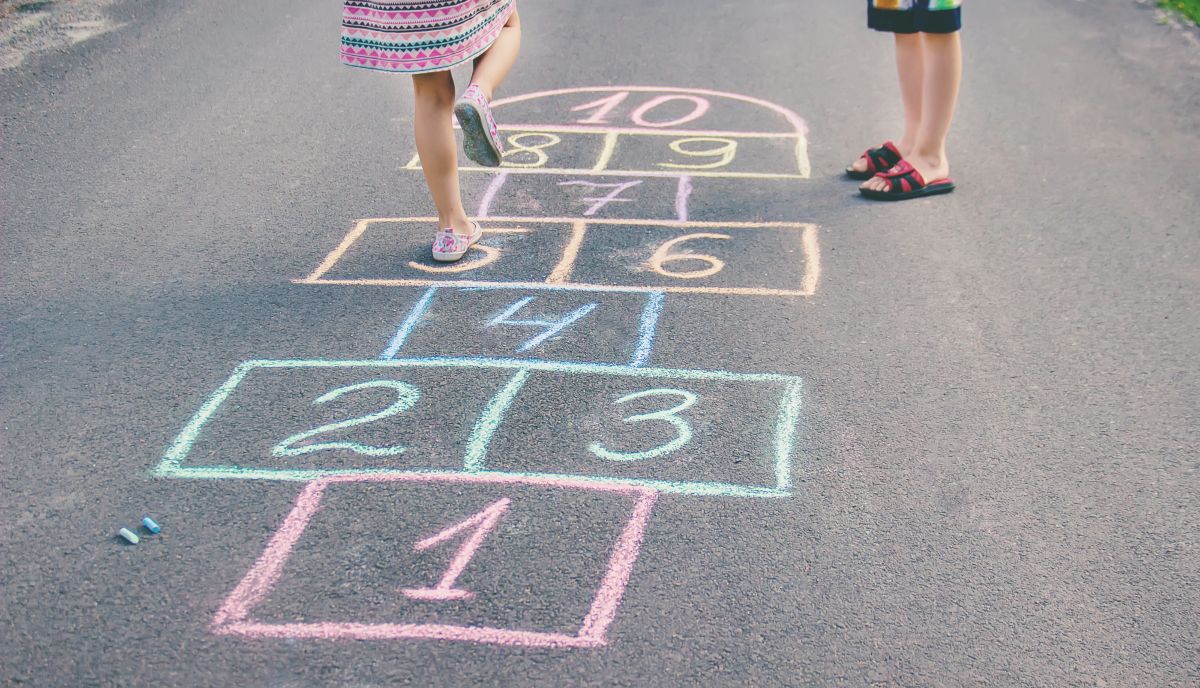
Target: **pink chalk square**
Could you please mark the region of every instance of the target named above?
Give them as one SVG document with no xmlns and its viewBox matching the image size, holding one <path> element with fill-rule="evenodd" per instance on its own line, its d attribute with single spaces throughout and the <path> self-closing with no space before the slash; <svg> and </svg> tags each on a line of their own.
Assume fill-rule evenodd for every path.
<svg viewBox="0 0 1200 688">
<path fill-rule="evenodd" d="M 657 494 L 648 488 L 575 479 L 545 478 L 494 474 L 444 473 L 424 475 L 392 474 L 337 476 L 315 480 L 304 485 L 293 507 L 250 570 L 225 600 L 211 623 L 213 633 L 249 637 L 379 640 L 423 639 L 463 641 L 514 646 L 553 648 L 583 648 L 605 646 L 607 631 L 615 617 L 636 560 Z M 569 632 L 498 627 L 487 624 L 436 623 L 395 623 L 327 621 L 311 622 L 266 622 L 252 618 L 252 611 L 264 604 L 284 575 L 284 569 L 314 516 L 319 512 L 327 487 L 340 483 L 374 484 L 385 483 L 458 486 L 527 487 L 582 493 L 604 493 L 629 499 L 630 516 L 619 529 L 594 595 L 576 632 Z M 437 587 L 396 589 L 395 594 L 412 600 L 440 601 L 469 600 L 475 596 L 455 581 L 493 529 L 503 527 L 501 520 L 510 502 L 505 497 L 468 519 L 418 543 L 417 549 L 443 547 L 453 550 L 456 542 L 462 543 Z"/>
</svg>

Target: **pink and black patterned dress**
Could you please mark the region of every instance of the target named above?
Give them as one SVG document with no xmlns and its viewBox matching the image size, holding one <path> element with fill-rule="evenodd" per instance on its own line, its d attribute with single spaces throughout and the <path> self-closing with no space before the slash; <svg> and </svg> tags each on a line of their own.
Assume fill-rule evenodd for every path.
<svg viewBox="0 0 1200 688">
<path fill-rule="evenodd" d="M 485 52 L 498 36 L 515 7 L 515 0 L 437 0 L 386 2 L 359 0 L 344 0 L 341 37 L 341 58 L 343 63 L 351 66 L 400 73 L 418 73 L 448 70 Z"/>
</svg>

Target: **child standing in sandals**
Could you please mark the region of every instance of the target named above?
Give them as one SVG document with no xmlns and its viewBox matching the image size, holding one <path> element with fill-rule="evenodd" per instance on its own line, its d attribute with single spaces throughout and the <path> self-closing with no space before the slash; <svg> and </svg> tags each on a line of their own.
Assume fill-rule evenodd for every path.
<svg viewBox="0 0 1200 688">
<path fill-rule="evenodd" d="M 861 195 L 874 200 L 902 200 L 951 192 L 956 187 L 949 176 L 946 141 L 953 117 L 962 73 L 962 59 L 960 37 L 962 0 L 868 0 L 868 24 L 870 28 L 895 34 L 896 55 L 905 120 L 903 136 L 898 143 L 888 142 L 867 151 L 846 171 L 850 178 L 867 180 L 860 187 Z"/>
<path fill-rule="evenodd" d="M 463 132 L 465 154 L 477 163 L 488 167 L 499 167 L 503 151 L 498 130 L 489 108 L 493 93 L 515 62 L 522 38 L 515 0 L 430 0 L 387 2 L 344 0 L 340 51 L 344 65 L 412 75 L 415 97 L 414 132 L 425 178 L 439 217 L 432 252 L 435 261 L 450 262 L 460 260 L 481 237 L 481 227 L 467 216 L 461 198 L 452 114 L 457 117 Z M 457 101 L 450 69 L 469 60 L 475 60 L 471 82 Z"/>
</svg>

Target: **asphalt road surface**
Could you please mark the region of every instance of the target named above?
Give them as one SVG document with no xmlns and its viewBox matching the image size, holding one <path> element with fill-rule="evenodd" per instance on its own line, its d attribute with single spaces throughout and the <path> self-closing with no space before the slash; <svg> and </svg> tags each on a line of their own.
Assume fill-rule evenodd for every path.
<svg viewBox="0 0 1200 688">
<path fill-rule="evenodd" d="M 951 145 L 955 195 L 886 207 L 862 201 L 839 172 L 862 148 L 897 134 L 898 100 L 888 37 L 866 31 L 860 2 L 523 1 L 526 45 L 497 108 L 514 150 L 504 174 L 464 170 L 464 195 L 492 231 L 461 272 L 429 271 L 430 208 L 414 157 L 407 79 L 338 65 L 338 2 L 115 2 L 105 13 L 116 29 L 66 49 L 33 55 L 0 78 L 0 684 L 57 686 L 708 685 L 1197 685 L 1200 681 L 1200 430 L 1198 426 L 1200 55 L 1185 33 L 1156 23 L 1151 9 L 1125 0 L 973 0 L 966 5 L 966 79 Z M 164 529 L 133 547 L 114 536 L 149 513 Z"/>
</svg>

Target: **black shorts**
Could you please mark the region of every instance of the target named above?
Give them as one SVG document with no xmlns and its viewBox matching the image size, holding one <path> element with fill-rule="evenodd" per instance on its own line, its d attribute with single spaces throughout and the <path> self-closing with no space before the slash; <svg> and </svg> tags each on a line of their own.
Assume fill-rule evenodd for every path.
<svg viewBox="0 0 1200 688">
<path fill-rule="evenodd" d="M 953 33 L 961 29 L 961 8 L 962 0 L 868 0 L 868 27 L 876 30 L 903 34 L 922 33 Z"/>
</svg>

